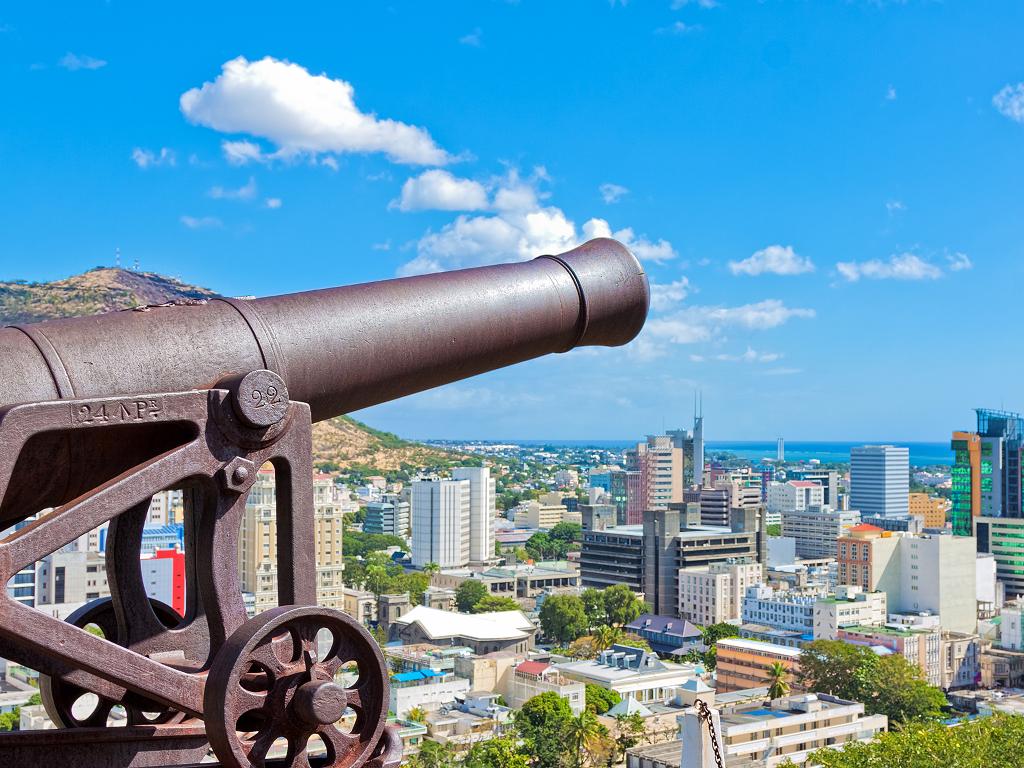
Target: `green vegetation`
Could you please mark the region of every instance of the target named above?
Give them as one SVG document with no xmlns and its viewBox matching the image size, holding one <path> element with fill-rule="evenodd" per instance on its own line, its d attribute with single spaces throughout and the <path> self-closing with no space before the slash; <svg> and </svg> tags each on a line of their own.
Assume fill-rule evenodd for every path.
<svg viewBox="0 0 1024 768">
<path fill-rule="evenodd" d="M 459 585 L 456 591 L 456 605 L 459 611 L 465 613 L 473 612 L 474 606 L 490 594 L 488 587 L 481 581 L 474 579 L 468 579 Z"/>
<path fill-rule="evenodd" d="M 10 712 L 0 714 L 0 731 L 4 732 L 18 730 L 20 725 L 20 707 L 14 707 Z"/>
<path fill-rule="evenodd" d="M 1024 742 L 1024 716 L 997 715 L 963 723 L 955 727 L 947 727 L 938 723 L 914 724 L 882 734 L 874 741 L 867 743 L 850 743 L 841 750 L 822 749 L 812 755 L 808 762 L 825 768 L 914 768 L 998 768 L 1023 765 L 1021 746 Z"/>
<path fill-rule="evenodd" d="M 481 613 L 522 610 L 520 606 L 512 597 L 489 594 L 474 604 L 471 610 L 472 613 Z"/>
<path fill-rule="evenodd" d="M 344 535 L 344 552 L 347 557 L 364 557 L 371 552 L 383 551 L 391 547 L 398 547 L 404 550 L 408 546 L 401 538 L 386 534 L 374 534 L 345 530 Z"/>
<path fill-rule="evenodd" d="M 691 651 L 686 655 L 685 660 L 691 663 L 703 664 L 707 670 L 715 670 L 717 663 L 717 643 L 720 639 L 739 636 L 738 627 L 729 623 L 723 622 L 700 628 L 702 633 L 702 641 L 706 649 L 702 652 L 695 650 Z"/>
<path fill-rule="evenodd" d="M 768 536 L 782 536 L 782 528 L 781 524 L 775 523 L 766 526 L 765 531 Z"/>
<path fill-rule="evenodd" d="M 451 745 L 439 743 L 431 740 L 426 740 L 421 744 L 419 752 L 415 755 L 409 758 L 405 765 L 409 768 L 450 768 L 456 764 L 455 757 L 455 751 Z"/>
<path fill-rule="evenodd" d="M 507 735 L 476 744 L 472 746 L 462 762 L 462 768 L 530 768 L 530 757 L 518 743 L 514 736 Z"/>
<path fill-rule="evenodd" d="M 571 643 L 586 636 L 593 636 L 592 644 L 598 652 L 617 642 L 627 642 L 626 637 L 640 638 L 623 634 L 621 627 L 636 619 L 646 607 L 627 586 L 619 584 L 603 590 L 587 589 L 580 596 L 570 595 L 555 595 L 545 600 L 540 613 L 541 626 L 545 635 L 563 644 Z"/>
<path fill-rule="evenodd" d="M 942 717 L 947 702 L 942 692 L 925 681 L 918 667 L 911 665 L 902 655 L 878 656 L 868 648 L 837 641 L 818 640 L 806 645 L 801 653 L 798 680 L 803 688 L 863 703 L 868 714 L 885 714 L 893 725 L 934 721 Z"/>
<path fill-rule="evenodd" d="M 556 594 L 545 599 L 540 612 L 540 621 L 542 630 L 546 636 L 555 640 L 562 644 L 570 643 L 585 633 L 589 626 L 582 599 L 578 596 L 566 594 Z"/>
<path fill-rule="evenodd" d="M 599 715 L 603 714 L 620 702 L 621 698 L 619 694 L 613 691 L 589 683 L 585 685 L 585 704 L 587 709 L 592 711 Z"/>
<path fill-rule="evenodd" d="M 768 699 L 773 701 L 788 695 L 790 691 L 790 687 L 786 679 L 788 674 L 786 666 L 781 662 L 773 662 L 770 667 L 768 693 Z"/>
<path fill-rule="evenodd" d="M 529 699 L 515 715 L 515 723 L 524 742 L 527 752 L 533 756 L 535 768 L 566 768 L 564 761 L 567 750 L 567 735 L 574 717 L 567 701 L 554 692 L 548 692 Z"/>
</svg>

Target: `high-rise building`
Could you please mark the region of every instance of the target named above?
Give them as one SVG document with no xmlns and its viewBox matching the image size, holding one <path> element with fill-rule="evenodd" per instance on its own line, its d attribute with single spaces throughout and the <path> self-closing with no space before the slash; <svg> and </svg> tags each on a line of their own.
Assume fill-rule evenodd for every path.
<svg viewBox="0 0 1024 768">
<path fill-rule="evenodd" d="M 668 435 L 651 435 L 643 442 L 626 452 L 627 470 L 637 471 L 640 475 L 640 510 L 667 509 L 670 503 L 682 501 L 684 460 L 683 448 L 677 445 L 678 441 Z"/>
<path fill-rule="evenodd" d="M 412 561 L 414 566 L 421 568 L 432 562 L 442 568 L 463 568 L 470 562 L 470 481 L 434 478 L 414 480 L 412 484 L 411 508 L 413 537 L 412 548 Z"/>
<path fill-rule="evenodd" d="M 852 447 L 850 465 L 850 506 L 857 509 L 865 516 L 881 516 L 906 515 L 909 511 L 909 448 L 889 445 Z"/>
<path fill-rule="evenodd" d="M 825 505 L 825 488 L 818 483 L 806 480 L 791 480 L 784 483 L 775 482 L 770 484 L 767 490 L 767 509 L 771 512 L 780 512 L 802 510 L 812 505 L 821 506 Z"/>
<path fill-rule="evenodd" d="M 704 446 L 702 400 L 699 404 L 695 394 L 694 409 L 694 419 L 692 432 L 684 429 L 668 431 L 667 435 L 672 439 L 673 445 L 682 449 L 683 453 L 683 475 L 682 482 L 685 489 L 702 486 L 704 471 Z"/>
<path fill-rule="evenodd" d="M 678 615 L 682 618 L 703 626 L 739 620 L 742 612 L 742 601 L 748 587 L 762 583 L 764 576 L 764 567 L 750 558 L 742 558 L 734 562 L 719 562 L 704 566 L 684 568 L 679 571 L 679 598 Z"/>
<path fill-rule="evenodd" d="M 279 605 L 278 580 L 278 534 L 276 522 L 276 472 L 269 464 L 259 470 L 256 481 L 251 488 L 239 532 L 238 566 L 242 590 L 254 596 L 256 613 Z M 343 604 L 343 559 L 342 542 L 345 513 L 351 510 L 352 505 L 335 483 L 333 475 L 321 474 L 313 477 L 314 515 L 314 549 L 317 567 L 317 599 L 319 604 L 340 609 Z"/>
<path fill-rule="evenodd" d="M 981 514 L 981 490 L 982 482 L 981 438 L 977 433 L 954 431 L 952 435 L 951 448 L 954 453 L 954 462 L 951 468 L 951 506 L 950 516 L 954 535 L 967 536 L 973 535 L 973 519 Z M 991 462 L 988 468 L 987 486 L 991 489 Z"/>
<path fill-rule="evenodd" d="M 777 453 L 776 460 L 779 462 L 785 462 L 785 445 L 784 438 L 779 437 L 777 441 Z"/>
<path fill-rule="evenodd" d="M 981 515 L 988 517 L 1004 517 L 1017 518 L 1022 517 L 1021 467 L 1021 454 L 1024 447 L 1024 417 L 1015 413 L 983 409 L 977 409 L 977 430 L 981 443 Z"/>
<path fill-rule="evenodd" d="M 616 510 L 617 525 L 633 525 L 642 523 L 643 501 L 644 494 L 641 487 L 641 474 L 637 471 L 616 469 L 609 474 L 610 495 Z"/>
<path fill-rule="evenodd" d="M 455 467 L 452 472 L 453 479 L 460 481 L 465 480 L 470 483 L 470 498 L 468 524 L 470 535 L 469 561 L 473 563 L 483 563 L 494 558 L 494 526 L 496 510 L 496 483 L 488 467 Z"/>
<path fill-rule="evenodd" d="M 838 542 L 839 583 L 857 585 L 868 591 L 882 591 L 888 593 L 889 611 L 896 613 L 918 613 L 927 611 L 938 615 L 943 629 L 960 632 L 975 632 L 977 628 L 977 553 L 975 543 L 971 538 L 937 534 L 916 535 L 882 530 L 874 526 L 862 524 L 850 529 Z"/>
<path fill-rule="evenodd" d="M 809 505 L 802 509 L 782 510 L 782 536 L 794 539 L 796 557 L 808 559 L 831 558 L 836 556 L 837 548 L 837 540 L 860 522 L 861 514 L 856 510 L 841 510 L 822 505 Z"/>
<path fill-rule="evenodd" d="M 800 470 L 787 470 L 787 478 L 791 480 L 803 480 L 820 483 L 824 489 L 824 504 L 836 508 L 840 508 L 838 489 L 838 474 L 837 470 L 821 469 L 804 469 Z"/>
<path fill-rule="evenodd" d="M 1013 599 L 1024 594 L 1024 518 L 979 517 L 974 518 L 974 527 L 978 553 L 992 553 L 996 562 L 997 578 L 1004 586 L 1007 599 Z"/>
<path fill-rule="evenodd" d="M 932 497 L 925 493 L 910 493 L 909 498 L 909 510 L 911 516 L 921 517 L 924 528 L 945 528 L 947 502 L 939 497 Z M 968 533 L 962 535 L 971 535 L 968 527 Z M 970 518 L 967 523 L 970 524 Z"/>
</svg>

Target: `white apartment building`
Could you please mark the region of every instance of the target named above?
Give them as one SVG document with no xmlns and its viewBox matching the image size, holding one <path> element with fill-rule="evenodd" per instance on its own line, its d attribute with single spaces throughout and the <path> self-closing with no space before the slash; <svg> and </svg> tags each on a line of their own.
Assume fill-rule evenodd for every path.
<svg viewBox="0 0 1024 768">
<path fill-rule="evenodd" d="M 435 563 L 443 569 L 465 567 L 470 562 L 470 512 L 471 492 L 469 480 L 459 480 L 432 478 L 416 480 L 412 483 L 411 509 L 413 534 L 412 539 L 412 562 L 415 567 L 420 568 L 430 563 Z"/>
<path fill-rule="evenodd" d="M 766 585 L 762 584 L 749 587 L 745 593 L 742 605 L 742 623 L 747 624 L 756 624 L 771 627 L 775 629 L 800 633 L 809 637 L 813 634 L 813 624 L 814 604 L 819 596 L 777 591 Z"/>
<path fill-rule="evenodd" d="M 682 447 L 675 445 L 672 437 L 666 435 L 648 436 L 646 442 L 637 444 L 636 448 L 626 451 L 626 469 L 641 472 L 641 507 L 645 510 L 667 509 L 669 503 L 679 502 L 683 500 L 684 451 Z"/>
<path fill-rule="evenodd" d="M 1019 603 L 1004 605 L 1001 613 L 1000 636 L 998 645 L 1003 649 L 1019 651 L 1024 650 L 1024 625 L 1022 621 L 1024 617 L 1024 607 Z"/>
<path fill-rule="evenodd" d="M 436 710 L 444 705 L 454 703 L 457 696 L 462 696 L 469 692 L 470 682 L 449 672 L 439 672 L 427 669 L 394 674 L 391 679 L 390 696 L 390 710 L 400 718 L 405 717 L 411 709 L 418 708 L 428 711 Z"/>
<path fill-rule="evenodd" d="M 520 709 L 526 701 L 542 693 L 553 692 L 566 700 L 575 716 L 581 714 L 585 708 L 585 683 L 570 680 L 560 674 L 556 668 L 547 662 L 533 661 L 524 661 L 515 667 L 512 675 L 509 700 L 509 706 L 514 709 Z"/>
<path fill-rule="evenodd" d="M 814 629 L 813 633 L 814 639 L 836 640 L 840 628 L 850 626 L 880 626 L 886 622 L 887 614 L 887 596 L 885 592 L 864 592 L 858 587 L 845 585 L 837 587 L 835 594 L 818 600 L 814 603 L 813 616 Z"/>
<path fill-rule="evenodd" d="M 774 590 L 764 584 L 748 588 L 744 598 L 742 620 L 744 624 L 755 624 L 789 632 L 798 632 L 812 639 L 836 640 L 841 628 L 853 626 L 882 626 L 887 619 L 885 592 L 866 593 L 857 587 L 839 587 L 833 595 L 820 595 Z"/>
<path fill-rule="evenodd" d="M 762 564 L 754 562 L 718 563 L 707 566 L 680 569 L 678 574 L 679 590 L 679 617 L 703 626 L 739 619 L 742 611 L 742 601 L 748 587 L 762 583 L 764 574 Z"/>
<path fill-rule="evenodd" d="M 797 558 L 816 559 L 835 557 L 837 552 L 836 540 L 851 528 L 860 522 L 860 512 L 855 509 L 835 509 L 826 505 L 810 505 L 803 509 L 782 510 L 782 536 L 794 539 Z"/>
<path fill-rule="evenodd" d="M 825 505 L 825 489 L 821 484 L 810 481 L 794 480 L 786 482 L 773 482 L 769 484 L 767 492 L 767 510 L 772 513 L 781 513 L 785 511 L 803 510 L 812 505 L 821 507 Z"/>
<path fill-rule="evenodd" d="M 470 498 L 468 523 L 470 532 L 470 544 L 469 559 L 471 563 L 484 563 L 494 558 L 494 528 L 496 508 L 496 480 L 492 478 L 488 467 L 455 467 L 452 472 L 453 479 L 457 481 L 468 481 L 470 485 Z"/>
</svg>

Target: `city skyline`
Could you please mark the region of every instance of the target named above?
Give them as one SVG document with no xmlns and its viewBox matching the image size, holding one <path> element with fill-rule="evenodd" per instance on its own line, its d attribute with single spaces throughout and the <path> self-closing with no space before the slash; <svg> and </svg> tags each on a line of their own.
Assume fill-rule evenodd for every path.
<svg viewBox="0 0 1024 768">
<path fill-rule="evenodd" d="M 1021 270 L 1016 185 L 1024 155 L 1024 75 L 1015 62 L 1022 8 L 1006 2 L 982 15 L 965 3 L 665 3 L 581 2 L 553 8 L 530 2 L 331 9 L 273 19 L 187 8 L 173 18 L 108 4 L 70 4 L 59 14 L 10 8 L 0 20 L 0 59 L 17 119 L 0 127 L 0 222 L 8 238 L 0 257 L 0 279 L 54 280 L 116 259 L 232 295 L 273 294 L 559 252 L 593 235 L 614 234 L 634 250 L 650 274 L 654 301 L 649 325 L 637 342 L 618 350 L 579 350 L 356 413 L 375 427 L 418 438 L 628 439 L 689 423 L 693 390 L 704 391 L 708 440 L 831 438 L 867 442 L 943 442 L 954 429 L 970 428 L 975 406 L 1019 408 L 1006 384 L 1024 374 L 1024 363 L 1004 354 L 1004 335 L 973 331 L 1008 326 L 1009 304 L 976 299 L 997 282 L 1012 283 Z M 970 354 L 970 375 L 950 375 L 953 353 Z M 137 32 L 156 24 L 164 31 L 155 41 Z M 525 54 L 524 39 L 545 56 Z"/>
</svg>

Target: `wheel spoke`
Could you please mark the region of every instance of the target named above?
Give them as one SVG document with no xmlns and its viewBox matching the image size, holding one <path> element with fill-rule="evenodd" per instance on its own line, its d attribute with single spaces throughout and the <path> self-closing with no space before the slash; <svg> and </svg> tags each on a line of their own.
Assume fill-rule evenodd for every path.
<svg viewBox="0 0 1024 768">
<path fill-rule="evenodd" d="M 305 746 L 300 749 L 295 751 L 293 755 L 289 749 L 289 755 L 286 761 L 286 765 L 290 768 L 311 768 L 307 750 Z"/>
<path fill-rule="evenodd" d="M 282 659 L 282 654 L 290 660 L 292 656 L 291 651 L 291 640 L 290 635 L 283 638 L 272 638 L 253 649 L 250 655 L 252 660 L 264 666 L 275 678 L 285 672 L 287 665 Z"/>
<path fill-rule="evenodd" d="M 341 731 L 333 725 L 321 727 L 317 732 L 321 736 L 328 751 L 328 755 L 332 765 L 343 763 L 342 759 L 358 747 L 358 739 Z"/>
<path fill-rule="evenodd" d="M 266 694 L 249 691 L 239 686 L 231 700 L 232 708 L 240 716 L 253 711 L 262 710 L 266 704 Z"/>
<path fill-rule="evenodd" d="M 276 739 L 275 731 L 269 727 L 264 730 L 260 731 L 250 745 L 246 749 L 246 756 L 255 764 L 261 765 L 265 760 L 270 749 Z M 244 741 L 243 748 L 245 748 Z"/>
</svg>

